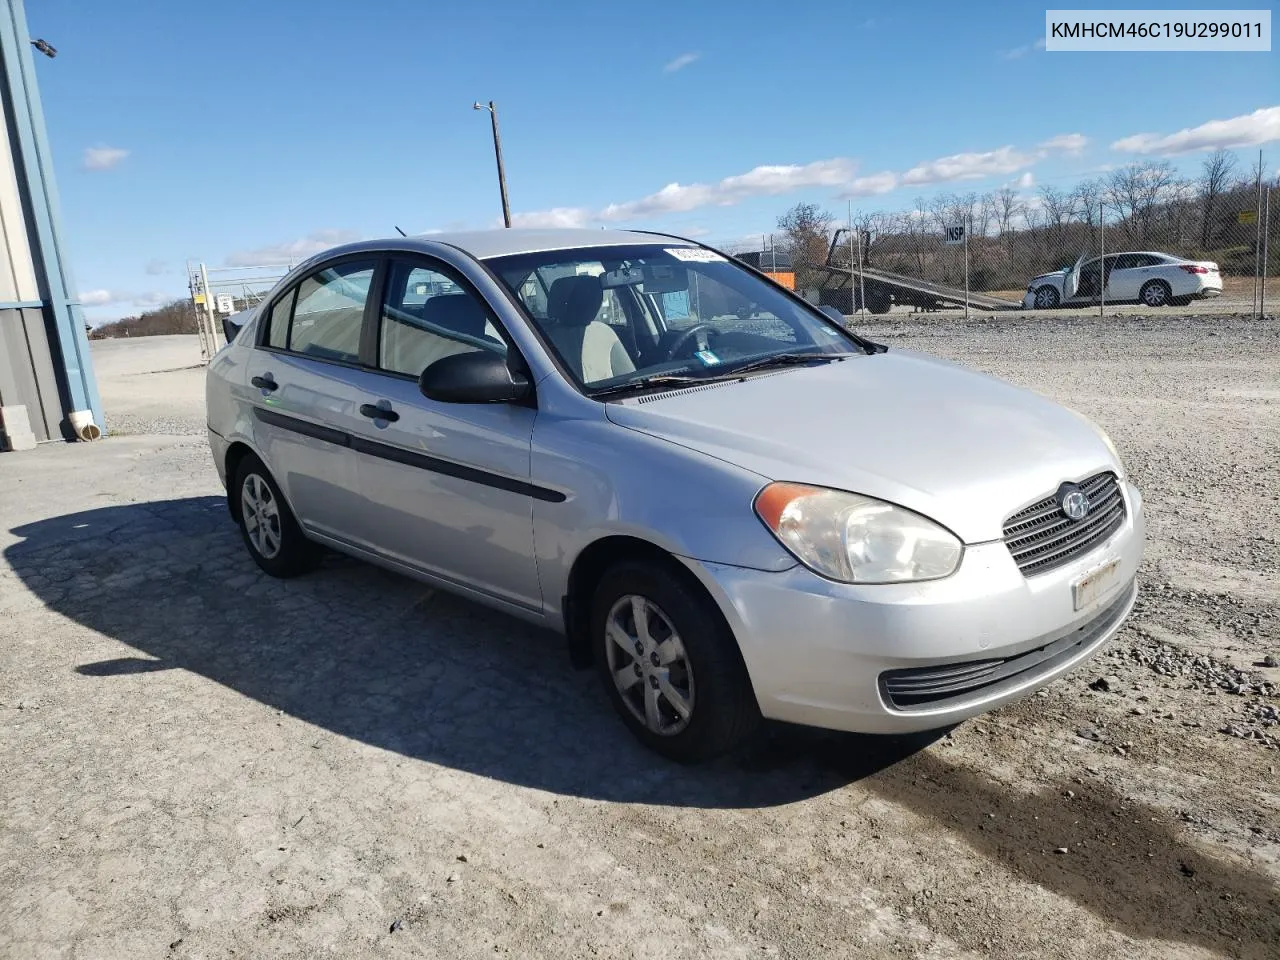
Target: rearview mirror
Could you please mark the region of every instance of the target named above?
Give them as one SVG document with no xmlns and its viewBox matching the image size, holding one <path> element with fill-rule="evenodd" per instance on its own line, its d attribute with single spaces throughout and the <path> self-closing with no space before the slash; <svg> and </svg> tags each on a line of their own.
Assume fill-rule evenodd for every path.
<svg viewBox="0 0 1280 960">
<path fill-rule="evenodd" d="M 449 403 L 497 403 L 519 401 L 529 394 L 532 385 L 523 373 L 514 373 L 508 368 L 505 357 L 486 349 L 443 357 L 424 369 L 419 379 L 419 389 L 428 399 Z"/>
</svg>

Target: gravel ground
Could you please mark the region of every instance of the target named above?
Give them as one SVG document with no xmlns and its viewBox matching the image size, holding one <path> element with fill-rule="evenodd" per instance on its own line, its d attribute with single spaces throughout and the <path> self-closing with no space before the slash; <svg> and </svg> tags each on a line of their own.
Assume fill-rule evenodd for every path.
<svg viewBox="0 0 1280 960">
<path fill-rule="evenodd" d="M 887 319 L 862 328 L 893 348 L 929 351 L 1038 390 L 1094 418 L 1111 433 L 1147 499 L 1149 545 L 1138 609 L 1118 638 L 1091 665 L 1017 705 L 928 738 L 868 738 L 772 727 L 748 754 L 695 770 L 669 766 L 632 744 L 590 675 L 571 671 L 556 638 L 385 572 L 339 558 L 298 582 L 270 582 L 249 561 L 229 520 L 202 436 L 202 378 L 182 337 L 94 344 L 113 437 L 93 445 L 52 445 L 0 459 L 0 956 L 121 958 L 426 956 L 1187 958 L 1280 957 L 1280 793 L 1277 787 L 1280 575 L 1280 323 L 1230 316 L 1020 317 Z"/>
</svg>

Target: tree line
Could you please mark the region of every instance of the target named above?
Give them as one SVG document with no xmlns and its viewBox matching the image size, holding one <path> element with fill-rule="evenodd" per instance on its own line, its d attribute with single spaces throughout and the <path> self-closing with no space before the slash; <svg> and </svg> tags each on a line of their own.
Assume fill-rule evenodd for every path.
<svg viewBox="0 0 1280 960">
<path fill-rule="evenodd" d="M 1194 259 L 1216 260 L 1226 275 L 1254 275 L 1256 225 L 1239 223 L 1238 213 L 1255 210 L 1260 177 L 1265 191 L 1268 181 L 1259 169 L 1241 170 L 1234 154 L 1220 150 L 1206 156 L 1196 177 L 1182 177 L 1167 160 L 1129 164 L 1066 188 L 1044 183 L 1029 197 L 1012 185 L 983 193 L 942 193 L 929 200 L 919 197 L 909 211 L 856 212 L 854 219 L 864 265 L 952 285 L 963 281 L 963 250 L 943 244 L 944 228 L 956 224 L 969 225 L 970 287 L 976 290 L 1018 290 L 1034 275 L 1071 265 L 1081 253 L 1097 254 L 1104 241 L 1107 250 L 1154 250 Z M 777 219 L 781 247 L 793 256 L 800 286 L 822 286 L 828 275 L 807 265 L 830 262 L 847 270 L 852 258 L 846 234 L 833 249 L 834 234 L 845 222 L 813 203 L 799 203 Z M 1273 218 L 1269 274 L 1275 275 L 1280 252 L 1274 241 L 1279 212 Z"/>
</svg>

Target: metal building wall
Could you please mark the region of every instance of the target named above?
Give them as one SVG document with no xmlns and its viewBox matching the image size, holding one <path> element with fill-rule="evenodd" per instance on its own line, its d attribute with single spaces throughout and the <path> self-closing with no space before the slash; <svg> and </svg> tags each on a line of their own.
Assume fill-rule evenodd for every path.
<svg viewBox="0 0 1280 960">
<path fill-rule="evenodd" d="M 56 192 L 22 0 L 0 0 L 0 220 L 0 406 L 25 405 L 30 429 L 37 440 L 75 438 L 69 420 L 73 411 L 86 411 L 99 428 L 105 427 L 82 314 L 61 250 Z"/>
</svg>

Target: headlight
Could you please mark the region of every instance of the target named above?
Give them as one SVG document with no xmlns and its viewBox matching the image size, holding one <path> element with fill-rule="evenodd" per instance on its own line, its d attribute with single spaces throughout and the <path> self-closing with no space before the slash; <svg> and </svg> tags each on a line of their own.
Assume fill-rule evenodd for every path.
<svg viewBox="0 0 1280 960">
<path fill-rule="evenodd" d="M 788 550 L 813 571 L 835 580 L 854 583 L 891 583 L 937 579 L 950 575 L 958 568 L 964 548 L 957 536 L 931 520 L 896 505 L 854 493 L 790 483 L 773 483 L 760 492 L 754 504 L 758 516 Z"/>
</svg>

